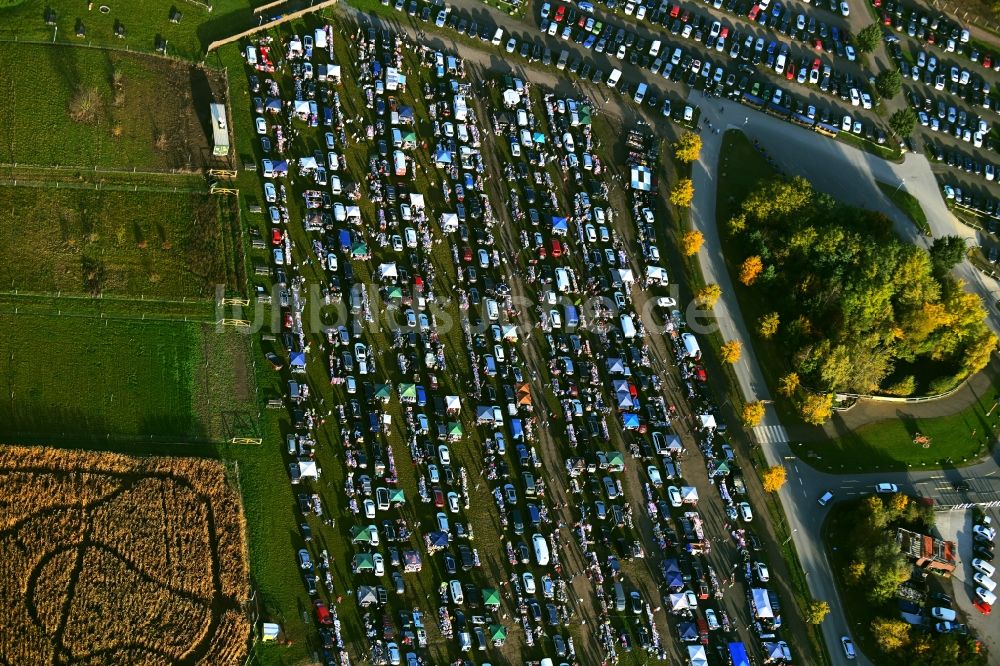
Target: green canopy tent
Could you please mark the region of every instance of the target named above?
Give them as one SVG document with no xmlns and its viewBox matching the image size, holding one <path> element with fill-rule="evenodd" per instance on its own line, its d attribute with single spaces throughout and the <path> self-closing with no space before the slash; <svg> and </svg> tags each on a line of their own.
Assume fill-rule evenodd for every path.
<svg viewBox="0 0 1000 666">
<path fill-rule="evenodd" d="M 405 403 L 416 403 L 417 395 L 416 385 L 412 383 L 401 383 L 399 387 L 400 400 Z"/>
<path fill-rule="evenodd" d="M 586 105 L 582 105 L 579 110 L 579 117 L 581 125 L 591 125 L 592 121 L 591 116 L 591 108 Z"/>
<path fill-rule="evenodd" d="M 722 460 L 716 467 L 714 475 L 717 476 L 725 476 L 730 474 L 730 468 L 728 462 Z"/>
<path fill-rule="evenodd" d="M 405 492 L 401 489 L 397 488 L 389 491 L 389 498 L 390 502 L 402 504 L 405 503 Z"/>
<path fill-rule="evenodd" d="M 359 553 L 354 556 L 353 563 L 353 568 L 354 572 L 358 572 L 366 570 L 374 570 L 374 560 L 372 554 L 364 553 Z"/>
<path fill-rule="evenodd" d="M 609 452 L 608 459 L 609 468 L 613 471 L 617 471 L 619 472 L 624 470 L 624 457 L 622 453 L 617 451 Z"/>
<path fill-rule="evenodd" d="M 401 287 L 397 286 L 393 286 L 387 289 L 386 296 L 389 299 L 402 299 L 402 295 L 403 296 Z"/>
<path fill-rule="evenodd" d="M 494 588 L 483 588 L 483 601 L 485 607 L 492 608 L 499 608 L 501 601 L 499 591 Z"/>
<path fill-rule="evenodd" d="M 488 629 L 490 639 L 495 646 L 503 645 L 506 639 L 507 631 L 504 626 L 497 624 L 491 624 Z"/>
<path fill-rule="evenodd" d="M 364 543 L 366 544 L 371 542 L 371 532 L 367 526 L 353 526 L 350 531 L 351 537 L 351 542 L 354 544 Z"/>
<path fill-rule="evenodd" d="M 448 422 L 448 439 L 451 441 L 457 441 L 461 439 L 463 435 L 463 430 L 461 424 L 457 422 Z"/>
<path fill-rule="evenodd" d="M 353 258 L 366 258 L 370 256 L 368 249 L 367 244 L 363 242 L 357 242 L 353 244 L 351 252 Z"/>
<path fill-rule="evenodd" d="M 375 388 L 375 397 L 383 402 L 388 402 L 391 396 L 391 387 L 387 384 L 377 384 Z"/>
</svg>

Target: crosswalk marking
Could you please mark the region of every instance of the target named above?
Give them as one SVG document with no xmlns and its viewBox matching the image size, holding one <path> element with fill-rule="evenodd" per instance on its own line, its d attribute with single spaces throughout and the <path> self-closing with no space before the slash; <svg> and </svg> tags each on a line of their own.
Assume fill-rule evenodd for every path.
<svg viewBox="0 0 1000 666">
<path fill-rule="evenodd" d="M 785 443 L 789 441 L 788 434 L 784 426 L 778 425 L 761 425 L 753 428 L 754 435 L 757 441 L 761 444 L 772 444 Z"/>
</svg>

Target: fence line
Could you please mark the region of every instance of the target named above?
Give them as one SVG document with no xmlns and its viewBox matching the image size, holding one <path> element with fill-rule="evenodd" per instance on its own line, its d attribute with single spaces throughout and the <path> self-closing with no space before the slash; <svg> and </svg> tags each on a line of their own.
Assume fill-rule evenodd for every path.
<svg viewBox="0 0 1000 666">
<path fill-rule="evenodd" d="M 131 47 L 126 43 L 124 47 L 102 44 L 96 44 L 91 41 L 84 42 L 80 41 L 70 41 L 58 40 L 54 34 L 52 39 L 21 38 L 15 33 L 14 37 L 0 36 L 0 43 L 9 43 L 86 48 L 126 53 L 170 60 L 190 66 L 198 66 L 216 70 L 220 68 L 206 64 L 206 60 L 197 61 L 182 57 L 154 51 L 148 51 Z"/>
<path fill-rule="evenodd" d="M 42 189 L 48 188 L 132 192 L 179 193 L 196 193 L 209 195 L 207 188 L 160 187 L 141 185 L 127 185 L 92 183 L 76 183 L 68 181 L 43 181 L 7 179 L 0 176 L 0 183 L 16 187 L 32 187 Z"/>
<path fill-rule="evenodd" d="M 214 298 L 202 297 L 183 297 L 179 300 L 166 298 L 154 298 L 146 299 L 143 293 L 137 296 L 105 296 L 101 294 L 97 296 L 75 293 L 64 294 L 60 291 L 54 292 L 39 292 L 14 289 L 10 291 L 0 291 L 0 298 L 7 296 L 13 296 L 21 298 L 54 298 L 131 303 L 137 301 L 158 304 L 202 304 L 215 303 Z"/>
<path fill-rule="evenodd" d="M 882 396 L 864 394 L 844 393 L 835 393 L 837 400 L 852 399 L 858 400 L 862 399 L 878 402 L 907 403 L 916 403 L 927 402 L 942 399 L 950 396 L 965 386 L 974 375 L 964 379 L 951 389 L 942 393 L 929 396 L 908 397 Z"/>
<path fill-rule="evenodd" d="M 77 171 L 120 175 L 161 176 L 202 176 L 207 169 L 172 167 L 168 169 L 139 169 L 135 167 L 129 169 L 125 169 L 95 165 L 91 166 L 85 165 L 64 165 L 56 164 L 48 165 L 29 163 L 16 163 L 0 162 L 0 168 L 7 169 L 21 169 L 63 171 Z"/>
</svg>

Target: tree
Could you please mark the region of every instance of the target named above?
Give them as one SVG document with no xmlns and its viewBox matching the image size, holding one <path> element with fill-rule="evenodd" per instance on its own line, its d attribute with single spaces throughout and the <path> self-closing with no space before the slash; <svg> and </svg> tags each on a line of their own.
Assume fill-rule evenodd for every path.
<svg viewBox="0 0 1000 666">
<path fill-rule="evenodd" d="M 790 372 L 783 376 L 779 381 L 779 393 L 787 397 L 792 397 L 798 390 L 800 386 L 800 379 L 798 374 L 794 372 Z"/>
<path fill-rule="evenodd" d="M 858 560 L 854 560 L 849 564 L 845 573 L 845 576 L 849 584 L 856 585 L 860 583 L 866 571 L 866 565 L 864 561 Z"/>
<path fill-rule="evenodd" d="M 762 337 L 766 339 L 769 339 L 777 333 L 780 321 L 779 314 L 776 312 L 771 312 L 761 316 L 759 320 L 759 332 Z"/>
<path fill-rule="evenodd" d="M 895 594 L 900 584 L 909 578 L 910 566 L 902 554 L 894 539 L 879 543 L 872 549 L 868 557 L 867 570 L 862 582 L 865 588 L 865 596 L 873 603 L 880 604 L 892 598 Z"/>
<path fill-rule="evenodd" d="M 669 199 L 672 204 L 679 207 L 689 207 L 693 198 L 694 191 L 693 182 L 690 178 L 684 178 L 679 180 L 676 185 L 670 193 Z"/>
<path fill-rule="evenodd" d="M 681 243 L 682 253 L 685 256 L 692 256 L 698 253 L 704 242 L 704 236 L 700 231 L 694 230 L 689 230 L 684 233 Z"/>
<path fill-rule="evenodd" d="M 877 24 L 872 24 L 860 30 L 856 36 L 856 45 L 859 51 L 866 53 L 874 51 L 878 46 L 881 40 L 881 27 Z"/>
<path fill-rule="evenodd" d="M 965 239 L 958 236 L 950 235 L 936 238 L 933 242 L 929 250 L 930 259 L 935 273 L 940 276 L 946 274 L 964 259 L 967 247 Z"/>
<path fill-rule="evenodd" d="M 777 493 L 787 480 L 787 472 L 783 465 L 774 465 L 765 470 L 762 476 L 763 491 L 771 493 Z"/>
<path fill-rule="evenodd" d="M 735 364 L 741 359 L 742 346 L 741 342 L 737 340 L 733 340 L 727 342 L 722 345 L 720 350 L 721 354 L 721 360 L 726 363 Z"/>
<path fill-rule="evenodd" d="M 899 70 L 886 70 L 877 75 L 875 79 L 875 87 L 879 94 L 886 99 L 891 99 L 900 93 L 902 82 L 902 76 Z"/>
<path fill-rule="evenodd" d="M 74 93 L 70 101 L 68 111 L 70 118 L 76 122 L 83 123 L 90 123 L 96 120 L 101 108 L 101 97 L 96 88 L 90 87 L 79 87 Z"/>
<path fill-rule="evenodd" d="M 831 417 L 832 413 L 833 394 L 809 394 L 802 402 L 800 406 L 800 414 L 805 422 L 814 425 L 822 425 Z"/>
<path fill-rule="evenodd" d="M 759 425 L 765 413 L 765 408 L 763 403 L 759 401 L 749 403 L 745 404 L 742 410 L 742 420 L 745 426 L 752 427 Z"/>
<path fill-rule="evenodd" d="M 684 132 L 674 145 L 675 153 L 675 157 L 682 162 L 689 163 L 699 160 L 700 152 L 702 145 L 702 140 L 698 134 L 691 132 Z"/>
<path fill-rule="evenodd" d="M 759 276 L 763 270 L 763 263 L 760 256 L 756 255 L 752 255 L 745 260 L 741 265 L 739 279 L 745 285 L 749 286 L 753 284 Z"/>
<path fill-rule="evenodd" d="M 711 308 L 715 305 L 721 296 L 721 289 L 718 284 L 710 283 L 699 289 L 696 295 L 696 299 L 703 307 Z"/>
<path fill-rule="evenodd" d="M 912 132 L 915 126 L 917 119 L 915 111 L 908 106 L 907 107 L 896 111 L 889 117 L 889 126 L 892 131 L 901 137 L 908 137 Z"/>
<path fill-rule="evenodd" d="M 901 515 L 908 508 L 909 502 L 909 497 L 902 493 L 897 493 L 892 495 L 889 501 L 890 509 L 898 515 Z"/>
<path fill-rule="evenodd" d="M 878 617 L 874 619 L 871 626 L 874 639 L 880 648 L 885 652 L 895 652 L 906 646 L 909 642 L 909 637 L 910 625 L 902 620 Z"/>
<path fill-rule="evenodd" d="M 811 600 L 807 606 L 804 619 L 811 624 L 818 625 L 823 621 L 830 610 L 829 604 L 825 601 L 819 600 Z"/>
</svg>

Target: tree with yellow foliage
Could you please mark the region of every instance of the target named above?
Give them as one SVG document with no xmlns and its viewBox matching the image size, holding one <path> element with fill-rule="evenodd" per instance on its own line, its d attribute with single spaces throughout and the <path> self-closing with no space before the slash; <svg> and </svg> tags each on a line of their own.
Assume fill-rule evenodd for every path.
<svg viewBox="0 0 1000 666">
<path fill-rule="evenodd" d="M 790 372 L 783 376 L 779 381 L 779 393 L 786 397 L 792 397 L 797 392 L 800 387 L 800 379 L 798 374 L 794 372 Z"/>
<path fill-rule="evenodd" d="M 787 473 L 785 468 L 781 465 L 774 465 L 765 470 L 762 475 L 762 481 L 764 492 L 777 493 L 787 480 Z"/>
<path fill-rule="evenodd" d="M 756 401 L 745 404 L 742 410 L 742 420 L 745 426 L 750 427 L 754 427 L 760 424 L 765 412 L 764 404 L 760 401 Z"/>
<path fill-rule="evenodd" d="M 761 336 L 766 339 L 769 339 L 777 333 L 780 321 L 779 314 L 776 312 L 770 312 L 761 316 L 759 320 L 759 331 Z"/>
<path fill-rule="evenodd" d="M 704 242 L 704 236 L 700 231 L 694 230 L 687 230 L 682 237 L 681 244 L 682 254 L 685 256 L 692 256 L 698 253 Z"/>
<path fill-rule="evenodd" d="M 701 306 L 712 308 L 716 304 L 721 296 L 721 289 L 718 284 L 710 283 L 699 289 L 696 295 L 696 299 Z"/>
<path fill-rule="evenodd" d="M 895 652 L 909 644 L 910 625 L 902 620 L 878 617 L 874 619 L 871 625 L 873 637 L 880 648 L 885 652 Z"/>
<path fill-rule="evenodd" d="M 849 564 L 845 573 L 846 580 L 849 584 L 856 585 L 860 583 L 866 571 L 866 565 L 864 561 L 856 560 Z"/>
<path fill-rule="evenodd" d="M 832 416 L 833 394 L 829 393 L 826 394 L 810 394 L 804 399 L 800 405 L 800 414 L 804 421 L 812 425 L 822 425 Z"/>
<path fill-rule="evenodd" d="M 693 182 L 690 178 L 681 178 L 670 192 L 669 201 L 674 205 L 680 207 L 689 207 L 693 198 L 694 191 Z"/>
<path fill-rule="evenodd" d="M 763 263 L 761 257 L 757 255 L 753 255 L 744 260 L 741 266 L 739 278 L 742 284 L 749 286 L 752 285 L 763 271 Z"/>
<path fill-rule="evenodd" d="M 816 625 L 820 624 L 825 618 L 830 611 L 829 605 L 826 601 L 818 600 L 812 600 L 808 605 L 805 611 L 805 619 L 808 623 Z"/>
<path fill-rule="evenodd" d="M 684 132 L 674 144 L 675 156 L 679 161 L 686 163 L 690 163 L 698 160 L 702 146 L 702 140 L 698 134 L 691 132 Z"/>
<path fill-rule="evenodd" d="M 894 493 L 889 500 L 889 508 L 895 513 L 900 514 L 907 509 L 910 500 L 908 496 L 902 493 Z"/>
<path fill-rule="evenodd" d="M 741 342 L 737 340 L 732 340 L 723 344 L 720 350 L 722 362 L 734 364 L 740 360 L 742 348 Z"/>
</svg>

